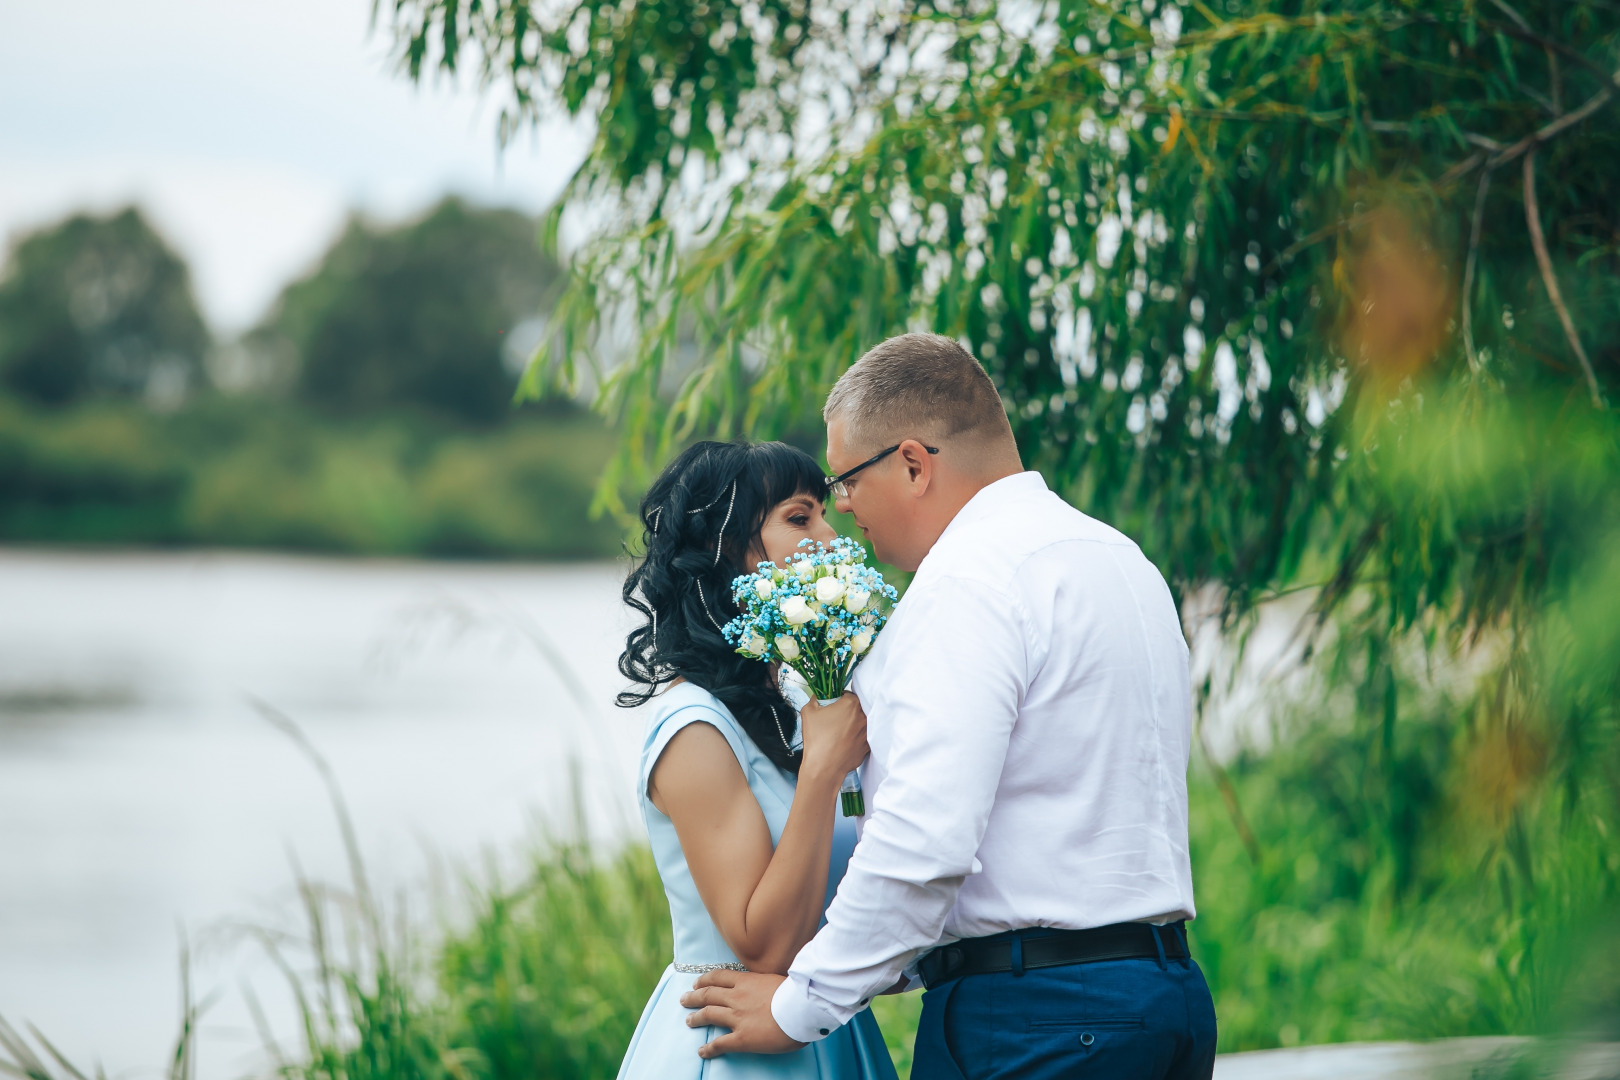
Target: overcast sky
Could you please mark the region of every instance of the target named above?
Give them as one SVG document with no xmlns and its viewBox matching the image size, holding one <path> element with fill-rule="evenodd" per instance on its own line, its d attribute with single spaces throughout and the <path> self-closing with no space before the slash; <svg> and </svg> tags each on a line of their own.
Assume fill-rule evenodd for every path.
<svg viewBox="0 0 1620 1080">
<path fill-rule="evenodd" d="M 218 332 L 229 334 L 255 322 L 283 285 L 317 260 L 351 208 L 391 220 L 410 215 L 451 190 L 485 203 L 539 210 L 553 198 L 585 147 L 578 133 L 555 125 L 496 153 L 493 108 L 468 85 L 414 87 L 388 66 L 388 30 L 369 31 L 371 0 L 76 0 L 72 3 L 0 0 L 0 236 L 9 237 L 82 208 L 105 210 L 136 201 L 191 264 L 200 304 Z"/>
</svg>

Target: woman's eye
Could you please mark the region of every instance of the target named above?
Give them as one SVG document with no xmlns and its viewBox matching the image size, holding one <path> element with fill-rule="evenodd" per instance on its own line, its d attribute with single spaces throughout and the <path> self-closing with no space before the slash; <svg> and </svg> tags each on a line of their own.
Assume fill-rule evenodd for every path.
<svg viewBox="0 0 1620 1080">
<path fill-rule="evenodd" d="M 805 514 L 792 515 L 788 520 L 790 524 L 800 528 L 805 527 L 809 524 L 809 516 Z"/>
</svg>

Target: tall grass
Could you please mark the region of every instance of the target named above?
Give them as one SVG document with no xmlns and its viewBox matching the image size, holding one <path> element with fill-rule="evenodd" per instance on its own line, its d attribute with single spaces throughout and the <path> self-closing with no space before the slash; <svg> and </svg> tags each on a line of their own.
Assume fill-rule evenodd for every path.
<svg viewBox="0 0 1620 1080">
<path fill-rule="evenodd" d="M 277 1074 L 290 1080 L 562 1080 L 614 1076 L 644 1004 L 672 955 L 672 930 L 661 882 L 648 848 L 633 844 L 612 855 L 599 854 L 586 839 L 547 843 L 532 855 L 518 883 L 507 886 L 493 870 L 487 882 L 467 886 L 467 919 L 430 937 L 399 913 L 392 925 L 373 893 L 336 776 L 294 723 L 271 706 L 254 702 L 263 717 L 300 747 L 326 785 L 349 862 L 349 887 L 340 890 L 300 880 L 306 935 L 297 941 L 261 932 L 257 938 L 286 977 L 301 1020 L 303 1046 L 293 1054 L 272 1046 Z M 579 821 L 576 836 L 590 835 Z"/>
<path fill-rule="evenodd" d="M 28 1025 L 31 1042 L 0 1016 L 0 1074 L 19 1080 L 89 1080 L 90 1074 L 71 1061 L 45 1035 L 32 1025 Z M 196 1080 L 195 1041 L 198 1021 L 211 1002 L 195 1003 L 192 992 L 190 953 L 183 940 L 180 961 L 181 989 L 181 1017 L 180 1030 L 164 1074 L 166 1080 Z M 98 1064 L 93 1071 L 96 1080 L 108 1080 L 104 1069 Z"/>
<path fill-rule="evenodd" d="M 453 1018 L 452 1038 L 475 1055 L 481 1075 L 496 1080 L 531 1080 L 536 1077 L 614 1077 L 645 1002 L 672 956 L 672 936 L 666 899 L 649 849 L 636 844 L 611 857 L 599 857 L 585 844 L 562 844 L 545 849 L 533 858 L 525 881 L 514 889 L 495 888 L 482 891 L 470 926 L 446 939 L 437 958 L 438 983 Z"/>
<path fill-rule="evenodd" d="M 301 882 L 307 936 L 297 940 L 263 939 L 284 975 L 300 1016 L 302 1045 L 293 1051 L 274 1048 L 274 1073 L 289 1080 L 523 1080 L 614 1076 L 645 999 L 670 957 L 671 934 L 661 886 L 647 849 L 631 846 L 615 857 L 600 857 L 582 843 L 546 846 L 516 885 L 486 884 L 471 892 L 472 917 L 453 931 L 436 938 L 401 916 L 390 922 L 355 889 L 336 890 Z"/>
</svg>

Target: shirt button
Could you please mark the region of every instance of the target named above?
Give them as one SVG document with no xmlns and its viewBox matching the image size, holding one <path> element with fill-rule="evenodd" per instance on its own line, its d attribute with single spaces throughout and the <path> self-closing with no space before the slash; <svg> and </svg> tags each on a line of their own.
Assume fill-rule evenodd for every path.
<svg viewBox="0 0 1620 1080">
<path fill-rule="evenodd" d="M 825 1028 L 820 1028 L 819 1031 L 820 1035 L 825 1036 L 829 1035 L 831 1029 Z"/>
<path fill-rule="evenodd" d="M 1081 1035 L 1080 1042 L 1085 1046 L 1089 1046 L 1093 1044 L 1095 1040 L 1093 1035 L 1088 1032 Z"/>
</svg>

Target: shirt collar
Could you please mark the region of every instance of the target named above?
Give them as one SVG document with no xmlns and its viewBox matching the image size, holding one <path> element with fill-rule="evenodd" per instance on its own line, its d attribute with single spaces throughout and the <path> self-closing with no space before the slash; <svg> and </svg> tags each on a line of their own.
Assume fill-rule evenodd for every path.
<svg viewBox="0 0 1620 1080">
<path fill-rule="evenodd" d="M 1031 470 L 1007 476 L 983 487 L 962 507 L 936 541 L 936 546 L 959 528 L 976 521 L 994 516 L 1012 504 L 1035 494 L 1050 491 L 1039 472 Z"/>
</svg>

